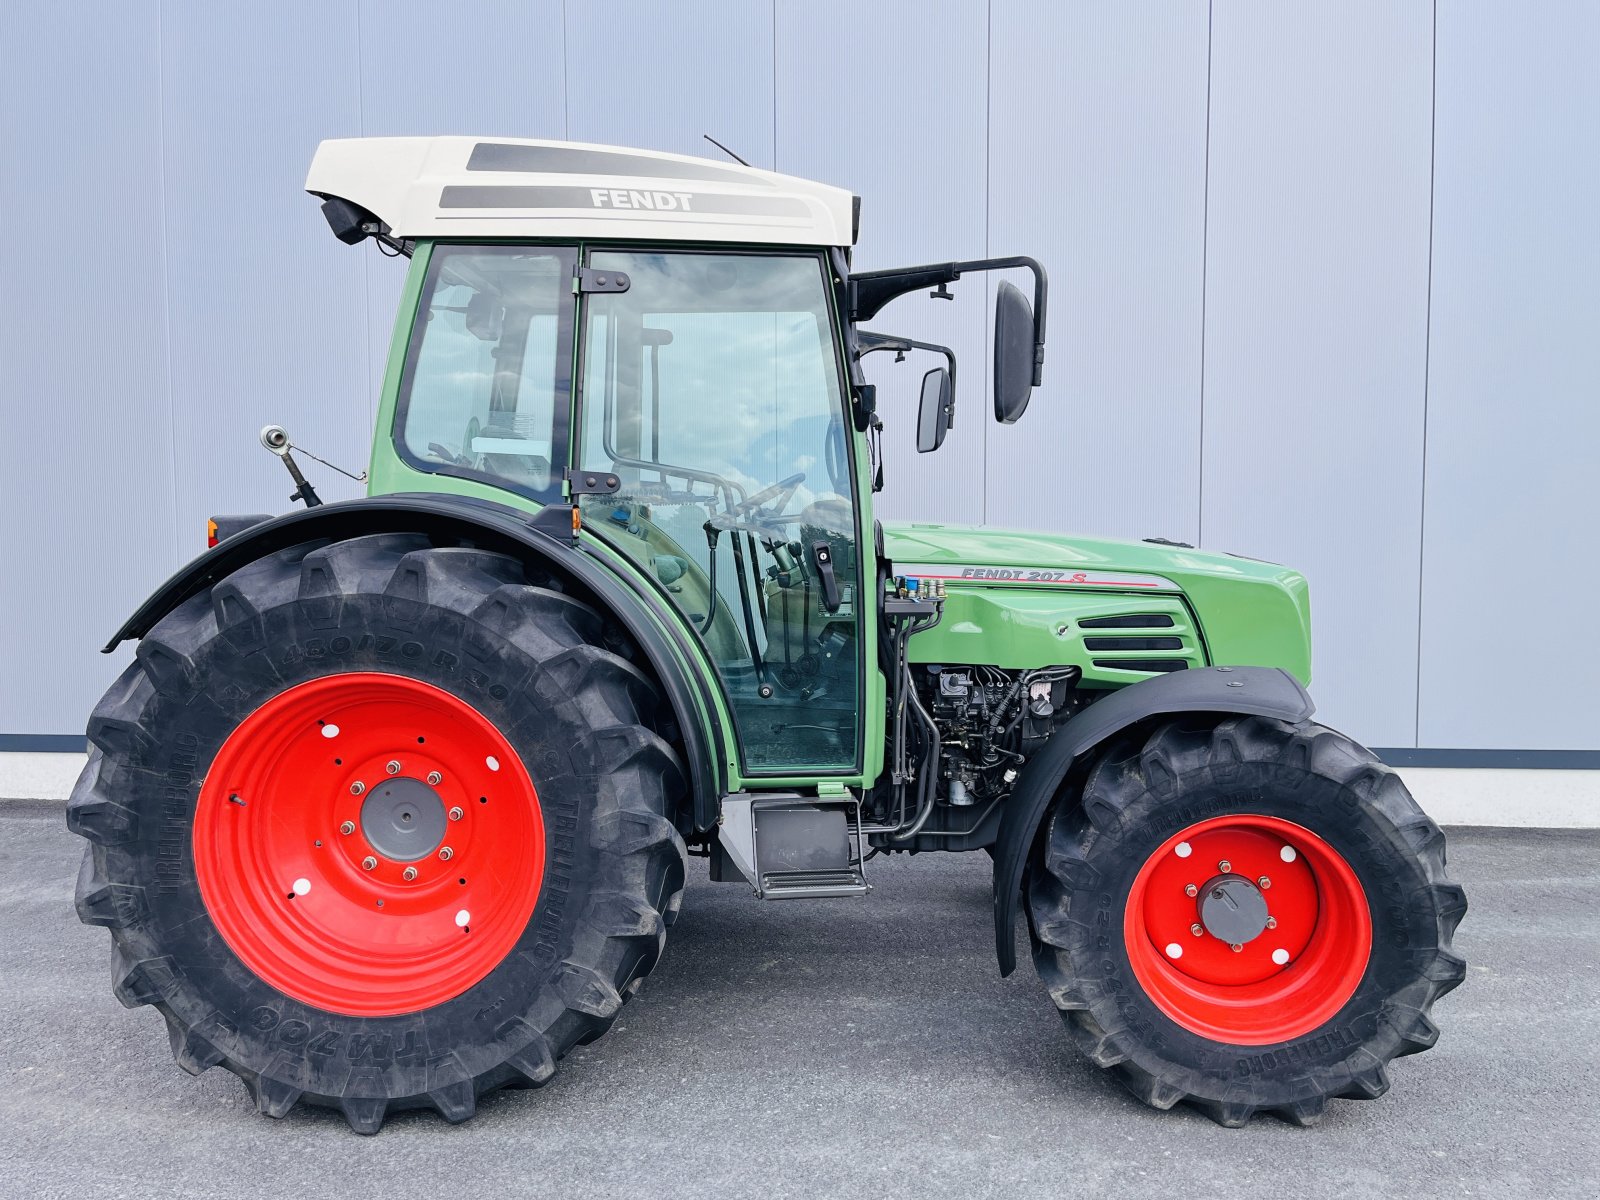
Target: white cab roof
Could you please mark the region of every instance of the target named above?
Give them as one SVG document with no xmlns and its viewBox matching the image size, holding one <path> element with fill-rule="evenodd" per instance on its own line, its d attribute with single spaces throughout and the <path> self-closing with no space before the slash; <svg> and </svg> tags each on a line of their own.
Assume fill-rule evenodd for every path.
<svg viewBox="0 0 1600 1200">
<path fill-rule="evenodd" d="M 854 240 L 854 198 L 847 190 L 728 162 L 643 150 L 543 140 L 441 136 L 326 140 L 320 144 L 309 172 L 305 189 L 322 197 L 338 197 L 367 209 L 400 238 L 587 238 L 753 242 L 848 247 Z"/>
</svg>

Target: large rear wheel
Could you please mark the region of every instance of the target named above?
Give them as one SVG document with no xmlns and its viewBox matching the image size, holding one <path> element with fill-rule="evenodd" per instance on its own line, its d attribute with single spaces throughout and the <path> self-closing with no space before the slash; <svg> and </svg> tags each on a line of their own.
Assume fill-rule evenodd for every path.
<svg viewBox="0 0 1600 1200">
<path fill-rule="evenodd" d="M 431 1106 L 452 1121 L 472 1115 L 478 1095 L 500 1086 L 540 1086 L 568 1048 L 601 1035 L 656 961 L 681 897 L 685 851 L 670 818 L 684 785 L 676 754 L 654 730 L 656 689 L 627 659 L 607 648 L 601 616 L 508 557 L 389 534 L 285 552 L 248 566 L 167 616 L 140 645 L 135 662 L 102 701 L 90 722 L 91 758 L 69 804 L 68 824 L 90 842 L 77 892 L 80 917 L 112 930 L 117 998 L 162 1011 L 179 1065 L 195 1073 L 218 1064 L 241 1076 L 262 1111 L 280 1117 L 299 1100 L 339 1108 L 358 1132 L 374 1132 L 390 1110 Z"/>
<path fill-rule="evenodd" d="M 1259 1109 L 1305 1125 L 1319 1118 L 1329 1098 L 1371 1099 L 1387 1091 L 1390 1059 L 1430 1048 L 1439 1035 L 1429 1016 L 1433 1001 L 1462 982 L 1465 967 L 1449 944 L 1467 903 L 1461 889 L 1446 879 L 1443 835 L 1417 806 L 1396 775 L 1351 740 L 1316 724 L 1288 725 L 1259 717 L 1176 723 L 1109 749 L 1052 815 L 1029 873 L 1028 896 L 1036 965 L 1076 1042 L 1098 1064 L 1114 1071 L 1137 1097 L 1160 1109 L 1185 1100 L 1227 1126 L 1243 1125 Z"/>
</svg>

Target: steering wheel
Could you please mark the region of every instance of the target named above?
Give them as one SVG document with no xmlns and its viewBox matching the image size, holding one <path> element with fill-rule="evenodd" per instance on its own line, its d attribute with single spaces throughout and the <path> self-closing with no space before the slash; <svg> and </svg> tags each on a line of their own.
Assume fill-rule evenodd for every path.
<svg viewBox="0 0 1600 1200">
<path fill-rule="evenodd" d="M 775 499 L 781 497 L 781 501 L 777 506 L 777 513 L 769 520 L 780 517 L 798 486 L 807 479 L 805 473 L 796 473 L 751 495 L 728 510 L 727 517 L 735 521 L 742 522 L 755 516 L 757 510 L 765 506 Z"/>
</svg>

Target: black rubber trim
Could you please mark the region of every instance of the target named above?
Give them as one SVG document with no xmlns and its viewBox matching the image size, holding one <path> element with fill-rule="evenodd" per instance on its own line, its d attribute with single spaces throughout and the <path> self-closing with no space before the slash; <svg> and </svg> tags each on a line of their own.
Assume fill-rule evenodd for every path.
<svg viewBox="0 0 1600 1200">
<path fill-rule="evenodd" d="M 1098 701 L 1052 736 L 1041 751 L 1023 767 L 1003 813 L 994 852 L 994 908 L 996 947 L 1002 976 L 1009 975 L 1016 968 L 1013 931 L 1024 872 L 1038 829 L 1074 761 L 1118 732 L 1154 717 L 1193 712 L 1209 712 L 1264 716 L 1295 722 L 1309 718 L 1316 708 L 1308 693 L 1292 675 L 1282 669 L 1254 667 L 1212 667 L 1186 670 L 1132 684 Z"/>
<path fill-rule="evenodd" d="M 723 785 L 717 765 L 726 758 L 713 720 L 714 747 L 708 745 L 694 702 L 696 692 L 708 713 L 716 709 L 706 681 L 681 670 L 674 659 L 666 635 L 644 617 L 648 597 L 605 569 L 596 559 L 532 527 L 522 512 L 487 500 L 426 494 L 399 493 L 333 503 L 292 512 L 251 528 L 186 564 L 153 593 L 103 647 L 108 654 L 124 641 L 143 637 L 168 611 L 252 561 L 290 546 L 321 539 L 335 541 L 378 533 L 418 532 L 445 544 L 464 543 L 536 560 L 584 588 L 642 648 L 671 706 L 681 734 L 690 778 L 694 828 L 704 830 L 714 826 Z"/>
</svg>

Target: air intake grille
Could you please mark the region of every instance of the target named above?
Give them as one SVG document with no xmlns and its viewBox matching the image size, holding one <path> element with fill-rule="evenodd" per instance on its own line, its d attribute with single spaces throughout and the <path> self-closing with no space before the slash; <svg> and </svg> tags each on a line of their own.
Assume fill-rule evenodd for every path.
<svg viewBox="0 0 1600 1200">
<path fill-rule="evenodd" d="M 1172 636 L 1139 637 L 1134 636 L 1100 636 L 1084 638 L 1084 645 L 1091 651 L 1124 650 L 1157 651 L 1155 650 L 1184 650 L 1184 642 L 1180 637 Z"/>
<path fill-rule="evenodd" d="M 1172 628 L 1175 623 L 1171 615 L 1164 613 L 1149 613 L 1147 614 L 1131 614 L 1086 618 L 1079 621 L 1080 627 L 1086 629 L 1132 628 L 1136 629 L 1159 628 Z"/>
<path fill-rule="evenodd" d="M 1085 657 L 1090 663 L 1085 674 L 1109 684 L 1129 683 L 1138 675 L 1161 674 L 1206 665 L 1201 640 L 1186 606 L 1178 598 L 1136 601 L 1144 611 L 1120 613 L 1102 611 L 1077 619 Z"/>
</svg>

